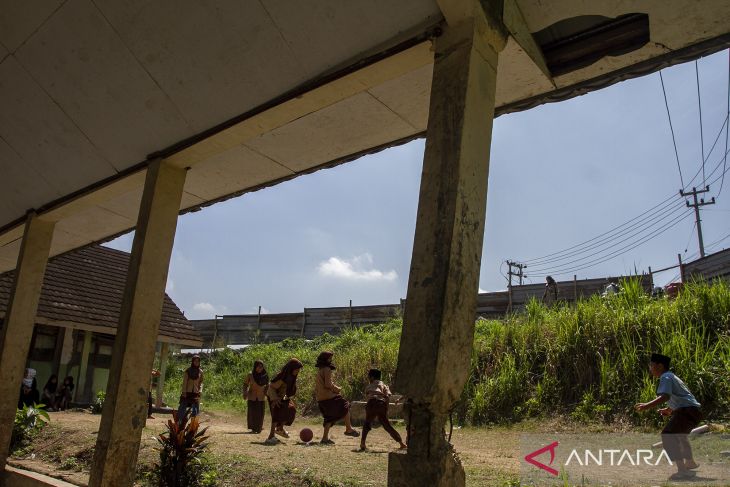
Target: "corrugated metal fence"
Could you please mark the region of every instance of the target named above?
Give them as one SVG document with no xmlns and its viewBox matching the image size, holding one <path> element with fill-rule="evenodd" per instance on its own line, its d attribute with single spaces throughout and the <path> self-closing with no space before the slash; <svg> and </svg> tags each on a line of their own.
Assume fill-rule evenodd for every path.
<svg viewBox="0 0 730 487">
<path fill-rule="evenodd" d="M 682 271 L 684 280 L 698 279 L 708 281 L 708 282 L 718 278 L 724 279 L 730 283 L 730 248 L 704 257 L 689 263 L 684 264 Z"/>
<path fill-rule="evenodd" d="M 204 347 L 210 347 L 213 343 L 238 344 L 262 343 L 276 342 L 288 338 L 304 337 L 310 339 L 320 336 L 325 333 L 336 334 L 348 327 L 358 327 L 370 324 L 378 324 L 401 315 L 405 300 L 401 300 L 400 304 L 319 308 L 305 308 L 302 313 L 228 315 L 206 320 L 192 320 L 193 325 L 203 338 Z M 492 318 L 504 316 L 510 310 L 510 300 L 512 309 L 516 311 L 522 309 L 530 298 L 542 299 L 544 291 L 544 284 L 513 286 L 511 291 L 506 291 L 478 294 L 476 316 L 481 317 Z M 620 281 L 621 277 L 566 281 L 558 282 L 558 300 L 568 302 L 573 302 L 580 298 L 601 293 L 608 283 Z M 641 276 L 643 286 L 647 291 L 651 290 L 651 277 Z"/>
</svg>

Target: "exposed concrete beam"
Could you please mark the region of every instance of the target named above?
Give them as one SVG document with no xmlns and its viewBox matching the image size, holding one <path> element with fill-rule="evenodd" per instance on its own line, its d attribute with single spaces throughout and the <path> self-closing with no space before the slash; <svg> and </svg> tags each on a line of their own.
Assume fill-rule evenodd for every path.
<svg viewBox="0 0 730 487">
<path fill-rule="evenodd" d="M 40 219 L 33 212 L 27 217 L 13 286 L 3 327 L 0 333 L 0 405 L 0 470 L 4 467 L 8 456 L 19 391 L 32 338 L 40 294 L 53 236 L 54 223 Z"/>
<path fill-rule="evenodd" d="M 127 281 L 120 314 L 120 320 L 114 344 L 105 405 L 100 426 L 89 483 L 90 487 L 129 486 L 133 484 L 142 431 L 147 415 L 147 403 L 151 369 L 153 364 L 170 258 L 176 229 L 178 211 L 183 193 L 186 171 L 159 160 L 152 163 L 148 169 L 133 245 Z"/>
<path fill-rule="evenodd" d="M 464 486 L 464 471 L 451 446 L 445 441 L 443 429 L 449 412 L 460 396 L 468 375 L 474 332 L 474 320 L 485 219 L 490 144 L 496 93 L 498 54 L 504 47 L 506 37 L 500 27 L 488 23 L 486 17 L 479 16 L 445 28 L 443 36 L 437 39 L 430 108 L 413 251 L 395 384 L 394 389 L 408 398 L 406 405 L 409 422 L 409 448 L 406 454 L 394 453 L 389 456 L 389 486 Z"/>
<path fill-rule="evenodd" d="M 504 0 L 503 22 L 505 26 L 510 34 L 555 88 L 557 87 L 549 70 L 541 49 L 535 41 L 526 22 L 524 17 L 515 0 Z"/>
<path fill-rule="evenodd" d="M 448 24 L 454 26 L 471 18 L 482 18 L 493 27 L 486 33 L 490 35 L 496 32 L 498 36 L 504 35 L 505 32 L 512 36 L 517 43 L 555 88 L 556 86 L 545 61 L 542 51 L 535 41 L 520 9 L 515 0 L 436 0 Z M 495 44 L 494 39 L 487 39 L 491 44 Z"/>
</svg>

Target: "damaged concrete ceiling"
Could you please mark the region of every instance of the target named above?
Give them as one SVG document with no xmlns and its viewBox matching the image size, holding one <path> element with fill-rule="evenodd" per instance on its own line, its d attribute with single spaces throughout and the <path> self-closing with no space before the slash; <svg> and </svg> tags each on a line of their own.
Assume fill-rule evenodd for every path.
<svg viewBox="0 0 730 487">
<path fill-rule="evenodd" d="M 181 211 L 187 211 L 338 163 L 425 133 L 433 58 L 430 41 L 444 23 L 443 7 L 454 0 L 281 1 L 263 0 L 172 1 L 58 0 L 19 2 L 0 0 L 0 272 L 15 268 L 24 215 L 31 208 L 58 222 L 52 248 L 53 256 L 128 230 L 135 225 L 147 160 L 160 156 L 189 169 Z M 515 111 L 585 93 L 611 83 L 714 52 L 730 46 L 730 7 L 725 1 L 582 1 L 506 0 L 503 19 L 513 33 L 499 59 L 497 114 Z"/>
</svg>

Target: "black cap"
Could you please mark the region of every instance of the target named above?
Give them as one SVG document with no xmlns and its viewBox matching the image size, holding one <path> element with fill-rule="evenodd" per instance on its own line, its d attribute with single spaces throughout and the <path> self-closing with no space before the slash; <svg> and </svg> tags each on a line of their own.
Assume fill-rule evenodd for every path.
<svg viewBox="0 0 730 487">
<path fill-rule="evenodd" d="M 380 380 L 382 376 L 382 374 L 380 370 L 376 369 L 370 369 L 368 373 L 368 376 L 373 378 L 376 380 Z"/>
<path fill-rule="evenodd" d="M 667 371 L 669 368 L 671 359 L 668 357 L 664 355 L 656 353 L 652 353 L 650 361 L 654 363 L 658 363 L 663 365 Z"/>
</svg>

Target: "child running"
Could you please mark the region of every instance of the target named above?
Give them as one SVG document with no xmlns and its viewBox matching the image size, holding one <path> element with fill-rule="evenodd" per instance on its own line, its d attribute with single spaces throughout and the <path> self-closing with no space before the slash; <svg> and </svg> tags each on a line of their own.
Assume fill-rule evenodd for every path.
<svg viewBox="0 0 730 487">
<path fill-rule="evenodd" d="M 319 369 L 316 378 L 315 393 L 319 408 L 323 416 L 323 424 L 324 430 L 321 444 L 332 445 L 335 443 L 329 438 L 329 432 L 332 426 L 339 420 L 344 419 L 346 429 L 344 434 L 347 436 L 358 437 L 361 435 L 352 428 L 350 417 L 350 403 L 340 395 L 341 388 L 332 382 L 333 371 L 337 368 L 332 364 L 333 352 L 326 351 L 319 354 L 315 366 Z"/>
<path fill-rule="evenodd" d="M 279 444 L 279 440 L 275 437 L 276 434 L 289 439 L 289 433 L 284 429 L 284 425 L 290 426 L 294 421 L 296 413 L 296 406 L 292 398 L 295 396 L 297 388 L 296 383 L 297 377 L 303 366 L 302 362 L 295 358 L 291 358 L 287 363 L 273 379 L 270 384 L 267 393 L 272 420 L 270 434 L 264 444 L 271 445 Z"/>
<path fill-rule="evenodd" d="M 243 395 L 247 402 L 247 428 L 254 433 L 261 433 L 263 428 L 264 414 L 264 403 L 269 383 L 269 378 L 262 361 L 256 360 L 253 366 L 252 371 L 247 377 L 244 383 L 243 390 Z"/>
<path fill-rule="evenodd" d="M 660 354 L 652 354 L 649 365 L 650 374 L 659 379 L 656 398 L 648 403 L 640 403 L 635 406 L 637 411 L 643 411 L 660 405 L 666 402 L 668 407 L 659 409 L 659 413 L 665 416 L 670 416 L 669 421 L 662 431 L 662 439 L 663 447 L 670 459 L 677 464 L 678 471 L 670 477 L 670 480 L 679 480 L 691 478 L 695 476 L 694 470 L 700 466 L 694 461 L 691 446 L 688 439 L 688 435 L 699 423 L 702 418 L 698 402 L 681 379 L 669 371 L 670 358 Z"/>
<path fill-rule="evenodd" d="M 399 433 L 393 428 L 388 419 L 388 410 L 389 400 L 391 393 L 388 386 L 381 381 L 382 374 L 380 370 L 376 369 L 369 369 L 368 376 L 369 383 L 365 389 L 366 402 L 366 417 L 363 429 L 360 446 L 360 451 L 366 451 L 366 439 L 369 432 L 372 428 L 373 419 L 377 419 L 383 427 L 400 446 L 401 450 L 408 448 L 403 442 Z"/>
</svg>

